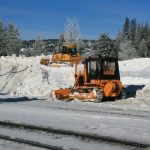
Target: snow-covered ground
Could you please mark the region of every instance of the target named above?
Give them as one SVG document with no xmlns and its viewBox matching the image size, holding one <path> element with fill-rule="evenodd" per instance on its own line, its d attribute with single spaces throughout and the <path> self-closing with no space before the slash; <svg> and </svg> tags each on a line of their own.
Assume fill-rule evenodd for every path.
<svg viewBox="0 0 150 150">
<path fill-rule="evenodd" d="M 61 129 L 78 132 L 86 133 L 91 134 L 95 134 L 101 136 L 111 137 L 124 140 L 128 139 L 129 141 L 141 143 L 150 144 L 150 121 L 149 117 L 126 115 L 121 114 L 105 113 L 87 111 L 79 110 L 70 110 L 48 106 L 47 107 L 43 106 L 27 105 L 19 103 L 5 103 L 1 105 L 0 106 L 0 121 L 8 120 L 11 122 L 21 123 L 25 124 L 29 124 L 39 126 L 49 127 L 57 129 Z M 5 134 L 6 131 L 1 131 L 0 129 L 0 134 Z"/>
<path fill-rule="evenodd" d="M 12 96 L 41 97 L 45 97 L 51 100 L 49 96 L 51 90 L 73 86 L 74 82 L 74 67 L 51 67 L 40 65 L 40 60 L 42 56 L 34 57 L 17 57 L 14 56 L 10 57 L 0 57 L 0 94 L 8 93 L 11 97 Z M 140 58 L 136 59 L 122 61 L 119 62 L 121 80 L 126 87 L 128 92 L 129 98 L 125 100 L 118 100 L 114 102 L 106 102 L 98 104 L 98 105 L 102 106 L 106 106 L 115 108 L 140 110 L 149 111 L 150 109 L 150 58 Z M 97 104 L 93 104 L 87 103 L 90 105 L 97 105 Z M 51 56 L 48 57 L 51 58 Z"/>
<path fill-rule="evenodd" d="M 119 62 L 121 80 L 126 87 L 130 98 L 123 100 L 110 101 L 98 103 L 83 102 L 77 101 L 68 102 L 60 101 L 52 101 L 51 97 L 49 97 L 51 90 L 73 86 L 74 82 L 74 67 L 59 67 L 59 68 L 44 66 L 39 64 L 41 57 L 17 57 L 13 56 L 11 57 L 1 57 L 0 60 L 0 121 L 10 121 L 20 123 L 30 124 L 65 129 L 80 132 L 112 137 L 121 139 L 125 139 L 130 141 L 149 144 L 150 138 L 150 127 L 149 129 L 150 120 L 150 58 L 133 59 Z M 11 143 L 6 143 L 6 141 L 0 141 L 0 149 L 9 149 Z M 13 145 L 14 149 L 24 146 Z M 110 147 L 106 147 L 106 149 L 113 149 Z M 93 144 L 93 149 L 97 146 Z M 79 141 L 79 146 L 82 146 Z"/>
</svg>

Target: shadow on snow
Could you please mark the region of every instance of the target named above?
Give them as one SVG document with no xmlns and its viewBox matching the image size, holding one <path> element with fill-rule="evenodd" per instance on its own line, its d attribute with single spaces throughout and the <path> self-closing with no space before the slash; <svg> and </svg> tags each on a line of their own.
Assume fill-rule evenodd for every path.
<svg viewBox="0 0 150 150">
<path fill-rule="evenodd" d="M 127 93 L 127 98 L 134 97 L 136 97 L 136 93 L 138 90 L 142 90 L 145 86 L 146 85 L 129 85 L 125 88 Z"/>
<path fill-rule="evenodd" d="M 0 103 L 14 102 L 20 102 L 31 101 L 40 100 L 42 99 L 34 98 L 23 97 L 19 97 L 5 98 L 1 98 L 0 96 Z"/>
</svg>

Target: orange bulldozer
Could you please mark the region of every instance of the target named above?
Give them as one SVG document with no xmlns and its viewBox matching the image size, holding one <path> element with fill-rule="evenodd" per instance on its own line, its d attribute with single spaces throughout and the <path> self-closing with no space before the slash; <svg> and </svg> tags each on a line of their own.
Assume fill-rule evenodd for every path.
<svg viewBox="0 0 150 150">
<path fill-rule="evenodd" d="M 65 44 L 61 47 L 60 47 L 58 52 L 54 51 L 53 56 L 52 54 L 52 58 L 51 60 L 47 59 L 41 59 L 40 64 L 51 66 L 73 66 L 73 65 L 81 60 L 81 57 L 79 52 L 77 52 L 77 45 L 75 44 Z"/>
<path fill-rule="evenodd" d="M 117 58 L 109 57 L 103 57 L 103 58 L 100 56 L 96 57 L 90 57 L 84 60 L 83 64 L 79 63 L 76 63 L 75 68 L 75 76 L 74 74 L 75 80 L 74 87 L 70 88 L 54 90 L 50 93 L 53 99 L 62 100 L 73 100 L 77 99 L 83 101 L 85 101 L 100 102 L 106 98 L 126 98 L 124 87 L 121 82 L 120 79 L 119 69 L 118 60 Z"/>
</svg>

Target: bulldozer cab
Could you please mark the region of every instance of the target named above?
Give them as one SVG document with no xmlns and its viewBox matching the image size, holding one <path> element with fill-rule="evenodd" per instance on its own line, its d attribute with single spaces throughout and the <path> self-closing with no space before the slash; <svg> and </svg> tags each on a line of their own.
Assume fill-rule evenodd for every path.
<svg viewBox="0 0 150 150">
<path fill-rule="evenodd" d="M 86 68 L 87 82 L 90 82 L 90 80 L 120 80 L 120 77 L 118 64 L 118 60 L 119 59 L 110 57 L 104 58 L 91 58 L 91 57 L 86 60 L 85 61 Z"/>
<path fill-rule="evenodd" d="M 51 64 L 55 63 L 54 64 L 58 63 L 57 64 L 57 66 L 61 66 L 58 64 L 63 63 L 64 63 L 65 67 L 66 65 L 70 66 L 74 66 L 73 65 L 81 60 L 81 56 L 80 53 L 77 52 L 77 45 L 73 44 L 66 44 L 64 45 L 59 47 L 58 52 L 55 51 L 55 53 L 53 53 L 51 61 Z"/>
<path fill-rule="evenodd" d="M 69 44 L 67 45 L 63 45 L 61 50 L 59 51 L 63 54 L 71 54 L 71 56 L 77 56 L 77 46 L 73 44 Z"/>
</svg>

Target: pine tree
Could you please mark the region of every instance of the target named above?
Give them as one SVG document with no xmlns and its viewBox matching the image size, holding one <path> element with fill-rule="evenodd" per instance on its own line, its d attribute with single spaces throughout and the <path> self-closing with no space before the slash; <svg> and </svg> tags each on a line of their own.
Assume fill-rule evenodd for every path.
<svg viewBox="0 0 150 150">
<path fill-rule="evenodd" d="M 141 36 L 139 30 L 137 29 L 135 34 L 134 41 L 133 43 L 136 50 L 140 49 L 139 48 L 140 43 L 141 39 Z"/>
<path fill-rule="evenodd" d="M 128 38 L 129 40 L 130 27 L 130 22 L 129 18 L 126 17 L 123 28 L 123 36 Z"/>
<path fill-rule="evenodd" d="M 109 38 L 108 34 L 104 33 L 102 34 L 101 35 L 99 41 L 98 39 L 97 47 L 97 51 L 100 55 L 105 56 L 112 56 L 112 55 L 114 48 L 112 40 Z"/>
<path fill-rule="evenodd" d="M 123 39 L 122 33 L 123 32 L 119 31 L 115 41 L 114 43 L 115 49 L 117 49 L 118 52 L 119 50 L 121 41 L 123 41 L 124 37 Z"/>
<path fill-rule="evenodd" d="M 145 39 L 142 39 L 141 44 L 140 42 L 138 54 L 140 57 L 147 57 L 148 55 L 148 50 L 147 43 Z"/>
<path fill-rule="evenodd" d="M 147 39 L 147 46 L 148 50 L 147 57 L 150 57 L 150 33 L 149 36 Z"/>
<path fill-rule="evenodd" d="M 3 23 L 4 22 L 0 21 L 0 56 L 5 55 L 7 55 L 6 49 L 7 51 L 6 44 L 6 31 L 4 25 L 3 27 Z"/>
<path fill-rule="evenodd" d="M 143 23 L 138 23 L 137 24 L 136 19 L 131 19 L 131 21 L 127 18 L 126 17 L 123 27 L 123 29 L 119 34 L 116 39 L 115 43 L 115 47 L 118 47 L 121 43 L 121 47 L 125 47 L 125 46 L 131 50 L 132 50 L 132 45 L 135 48 L 136 52 L 139 57 L 149 57 L 150 55 L 150 27 L 148 23 L 149 22 Z M 122 51 L 120 48 L 118 48 L 118 49 Z"/>
<path fill-rule="evenodd" d="M 130 39 L 133 43 L 134 41 L 136 30 L 137 26 L 136 28 L 137 24 L 136 23 L 136 19 L 131 19 L 130 33 Z"/>
<path fill-rule="evenodd" d="M 59 37 L 58 42 L 59 49 L 61 49 L 65 41 L 64 36 L 64 34 L 62 32 Z"/>
<path fill-rule="evenodd" d="M 148 35 L 148 23 L 144 24 L 143 22 L 140 26 L 140 27 L 139 31 L 140 29 L 141 39 L 145 39 L 146 40 L 148 36 L 147 33 Z"/>
<path fill-rule="evenodd" d="M 112 56 L 116 57 L 117 58 L 118 57 L 118 53 L 120 49 L 120 45 L 119 47 L 120 43 L 119 39 L 117 39 L 115 40 L 113 46 L 114 44 L 114 50 Z"/>
<path fill-rule="evenodd" d="M 149 36 L 148 33 L 149 29 L 149 25 L 148 22 L 146 22 L 144 27 L 145 35 L 145 37 L 146 41 Z"/>
<path fill-rule="evenodd" d="M 9 23 L 7 27 L 6 28 L 6 44 L 7 42 L 6 46 L 7 50 L 7 55 L 11 55 L 14 54 L 19 55 L 19 51 L 21 46 L 21 39 L 19 38 L 20 36 L 18 29 L 15 27 L 13 23 Z"/>
</svg>

